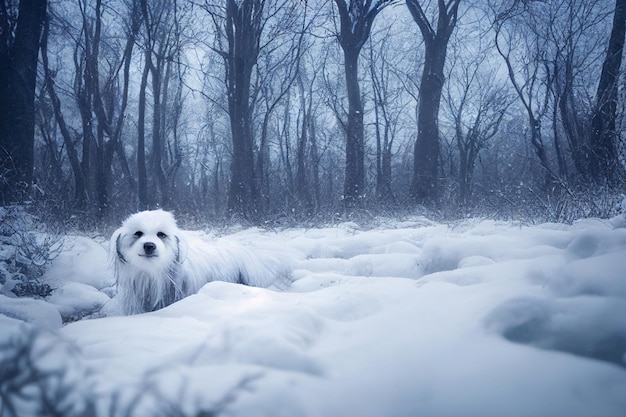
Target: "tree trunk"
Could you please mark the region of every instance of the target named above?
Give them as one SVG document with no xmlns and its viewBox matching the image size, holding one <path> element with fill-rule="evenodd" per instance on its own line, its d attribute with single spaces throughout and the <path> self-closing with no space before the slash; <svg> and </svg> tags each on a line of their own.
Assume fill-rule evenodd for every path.
<svg viewBox="0 0 626 417">
<path fill-rule="evenodd" d="M 359 205 L 364 195 L 365 189 L 365 177 L 364 160 L 365 152 L 363 118 L 363 109 L 358 78 L 358 59 L 361 47 L 351 46 L 344 46 L 345 71 L 346 85 L 348 100 L 348 115 L 346 133 L 346 152 L 344 192 L 344 203 L 349 207 L 354 207 Z"/>
<path fill-rule="evenodd" d="M 231 60 L 231 69 L 233 76 L 229 91 L 229 109 L 233 150 L 233 158 L 231 166 L 231 180 L 229 192 L 228 208 L 235 213 L 240 214 L 247 218 L 257 218 L 259 214 L 259 206 L 260 200 L 256 180 L 254 165 L 253 142 L 251 122 L 251 109 L 249 104 L 250 94 L 250 84 L 251 70 L 243 63 L 241 58 Z"/>
<path fill-rule="evenodd" d="M 39 52 L 41 31 L 46 12 L 47 0 L 21 0 L 19 4 L 17 24 L 13 32 L 10 28 L 9 15 L 4 1 L 0 7 L 0 203 L 6 204 L 22 200 L 33 179 L 35 119 L 35 92 L 37 73 L 37 61 Z"/>
<path fill-rule="evenodd" d="M 152 150 L 151 169 L 152 173 L 156 179 L 156 183 L 160 192 L 160 201 L 161 206 L 167 207 L 170 198 L 168 189 L 166 176 L 163 168 L 164 158 L 164 132 L 162 128 L 163 111 L 162 96 L 164 88 L 163 72 L 164 68 L 164 61 L 160 56 L 154 64 L 150 55 L 147 62 L 152 76 L 151 82 L 153 98 L 152 137 Z"/>
<path fill-rule="evenodd" d="M 522 85 L 517 80 L 517 72 L 514 68 L 509 52 L 505 52 L 501 47 L 499 39 L 501 32 L 502 22 L 498 22 L 496 26 L 496 34 L 495 45 L 498 52 L 504 60 L 511 83 L 526 112 L 529 121 L 530 135 L 530 140 L 541 165 L 545 171 L 545 176 L 544 187 L 548 187 L 552 181 L 561 181 L 550 167 L 550 163 L 546 149 L 543 142 L 541 127 L 541 121 L 538 115 L 543 111 L 538 111 L 534 103 L 539 93 L 531 87 L 537 83 L 537 71 L 535 70 L 530 80 L 526 80 Z M 546 93 L 546 101 L 549 94 Z"/>
<path fill-rule="evenodd" d="M 127 34 L 126 45 L 124 51 L 123 81 L 122 94 L 122 100 L 113 136 L 115 151 L 117 153 L 123 173 L 129 183 L 130 189 L 135 190 L 138 188 L 134 181 L 121 138 L 128 102 L 128 98 L 130 79 L 130 72 L 131 60 L 136 39 L 142 23 L 140 8 L 138 2 L 134 0 L 131 6 L 130 26 Z"/>
<path fill-rule="evenodd" d="M 145 148 L 145 125 L 146 103 L 146 95 L 147 81 L 149 73 L 149 68 L 147 64 L 145 64 L 142 74 L 140 86 L 138 108 L 138 130 L 137 155 L 138 187 L 138 193 L 139 205 L 141 209 L 148 209 L 151 203 L 148 198 L 148 193 L 147 170 Z"/>
<path fill-rule="evenodd" d="M 543 135 L 541 129 L 541 121 L 534 116 L 534 113 L 530 107 L 527 109 L 529 120 L 531 139 L 531 143 L 540 162 L 545 171 L 545 176 L 544 187 L 548 188 L 553 181 L 559 181 L 558 177 L 554 173 L 551 167 L 547 152 L 543 142 Z"/>
<path fill-rule="evenodd" d="M 335 0 L 340 19 L 340 30 L 338 38 L 344 54 L 344 67 L 348 100 L 348 113 L 346 127 L 346 155 L 344 189 L 344 205 L 348 208 L 362 206 L 365 192 L 365 150 L 363 116 L 363 108 L 358 77 L 358 62 L 360 51 L 370 35 L 372 24 L 377 15 L 394 0 L 350 0 L 349 4 L 344 0 Z"/>
<path fill-rule="evenodd" d="M 457 142 L 459 153 L 459 171 L 458 175 L 459 179 L 459 203 L 463 208 L 467 205 L 469 198 L 470 193 L 469 162 L 469 157 L 470 159 L 468 148 L 463 142 L 462 138 L 459 137 L 460 133 L 461 132 L 457 132 Z"/>
<path fill-rule="evenodd" d="M 97 122 L 97 136 L 96 159 L 94 184 L 98 204 L 97 208 L 98 214 L 102 215 L 108 209 L 110 204 L 108 190 L 111 173 L 110 167 L 113 153 L 112 138 L 112 130 L 109 123 L 109 119 L 106 114 L 100 89 L 100 76 L 98 63 L 100 59 L 100 47 L 102 27 L 102 0 L 97 0 L 95 7 L 95 15 L 94 30 L 91 45 L 91 50 L 86 57 L 86 78 L 85 83 L 92 98 L 93 110 L 96 116 Z M 87 37 L 88 30 L 85 30 L 86 36 L 86 45 L 89 45 Z M 110 138 L 107 142 L 105 134 Z M 90 27 L 86 23 L 85 28 Z"/>
<path fill-rule="evenodd" d="M 439 192 L 437 182 L 439 154 L 439 136 L 438 119 L 441 96 L 445 78 L 443 70 L 445 63 L 448 42 L 457 22 L 458 8 L 461 0 L 437 0 L 438 16 L 436 25 L 431 25 L 421 5 L 419 0 L 407 0 L 407 6 L 423 37 L 425 48 L 425 55 L 424 66 L 420 85 L 416 144 L 414 148 L 414 157 L 413 176 L 409 195 L 418 202 L 433 202 L 437 200 Z"/>
<path fill-rule="evenodd" d="M 311 95 L 307 99 L 302 77 L 299 77 L 298 83 L 302 121 L 301 131 L 298 139 L 297 152 L 297 166 L 295 180 L 295 189 L 298 200 L 300 206 L 305 208 L 308 211 L 313 208 L 313 202 L 310 190 L 310 183 L 308 165 L 312 165 L 314 161 L 310 161 L 307 165 L 307 150 L 311 141 L 312 111 Z"/>
<path fill-rule="evenodd" d="M 226 8 L 226 28 L 228 44 L 228 51 L 224 53 L 227 68 L 226 75 L 227 79 L 228 103 L 233 149 L 233 157 L 231 165 L 231 179 L 229 191 L 228 208 L 232 212 L 250 219 L 258 219 L 261 213 L 260 198 L 254 167 L 254 144 L 252 124 L 252 113 L 253 109 L 250 103 L 251 76 L 258 56 L 260 38 L 262 27 L 261 21 L 264 2 L 259 0 L 245 0 L 240 4 L 233 0 L 228 0 Z"/>
<path fill-rule="evenodd" d="M 375 97 L 374 110 L 375 131 L 376 139 L 376 199 L 383 204 L 394 203 L 394 197 L 391 188 L 391 159 L 390 132 L 389 121 L 386 114 L 384 106 L 384 98 L 381 92 L 382 86 L 378 84 L 379 80 L 376 76 L 373 66 L 371 66 L 374 93 Z"/>
<path fill-rule="evenodd" d="M 316 133 L 315 120 L 310 113 L 310 119 L 309 123 L 310 131 L 309 137 L 310 145 L 310 156 L 311 172 L 313 184 L 314 202 L 315 210 L 317 211 L 321 203 L 321 191 L 319 167 L 320 163 L 319 151 L 318 150 Z"/>
<path fill-rule="evenodd" d="M 76 206 L 80 209 L 84 209 L 88 198 L 84 175 L 73 139 L 69 128 L 61 111 L 61 102 L 56 92 L 54 85 L 54 79 L 48 65 L 47 44 L 49 29 L 49 19 L 47 18 L 44 25 L 41 47 L 44 75 L 45 86 L 51 101 L 56 121 L 59 127 L 67 153 L 74 178 L 75 187 L 74 191 Z"/>
<path fill-rule="evenodd" d="M 596 95 L 596 105 L 591 124 L 591 130 L 589 163 L 592 176 L 598 184 L 615 185 L 619 180 L 619 162 L 616 141 L 617 143 L 616 121 L 619 73 L 622 59 L 626 30 L 626 0 L 616 0 L 613 24 L 606 57 L 604 61 Z"/>
<path fill-rule="evenodd" d="M 418 129 L 416 142 L 414 146 L 414 156 L 413 175 L 410 194 L 416 201 L 427 202 L 436 201 L 438 194 L 437 178 L 439 155 L 439 138 L 438 117 L 442 90 L 444 82 L 443 67 L 445 60 L 445 48 L 442 53 L 439 45 L 433 42 L 432 44 L 426 43 L 426 56 L 419 93 L 418 122 Z"/>
</svg>

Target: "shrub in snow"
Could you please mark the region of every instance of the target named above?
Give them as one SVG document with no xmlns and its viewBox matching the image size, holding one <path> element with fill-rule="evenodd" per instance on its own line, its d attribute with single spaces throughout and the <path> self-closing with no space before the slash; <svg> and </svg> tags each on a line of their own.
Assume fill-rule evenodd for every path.
<svg viewBox="0 0 626 417">
<path fill-rule="evenodd" d="M 226 380 L 226 384 L 219 390 L 220 383 L 210 391 L 203 389 L 196 391 L 191 388 L 198 377 L 207 377 L 202 371 L 197 375 L 183 373 L 179 374 L 170 369 L 155 369 L 144 374 L 141 383 L 132 386 L 121 384 L 110 392 L 99 390 L 97 386 L 98 374 L 86 362 L 75 344 L 56 333 L 0 315 L 0 417 L 160 417 L 175 416 L 204 417 L 221 415 L 238 399 L 239 395 L 251 391 L 253 383 L 263 375 L 259 372 L 252 372 L 248 375 L 236 376 L 220 375 L 221 380 Z"/>
<path fill-rule="evenodd" d="M 77 358 L 77 352 L 74 346 L 57 335 L 23 323 L 17 324 L 9 319 L 2 319 L 2 326 L 5 330 L 0 338 L 0 415 L 10 417 L 25 416 L 53 416 L 80 417 L 95 416 L 93 396 L 89 394 L 90 387 L 86 382 L 87 373 L 85 367 Z"/>
<path fill-rule="evenodd" d="M 38 223 L 35 217 L 29 214 L 20 206 L 0 207 L 0 293 L 7 295 L 45 297 L 51 294 L 52 290 L 47 284 L 41 282 L 40 278 L 61 249 L 60 238 L 46 232 L 44 227 Z"/>
</svg>

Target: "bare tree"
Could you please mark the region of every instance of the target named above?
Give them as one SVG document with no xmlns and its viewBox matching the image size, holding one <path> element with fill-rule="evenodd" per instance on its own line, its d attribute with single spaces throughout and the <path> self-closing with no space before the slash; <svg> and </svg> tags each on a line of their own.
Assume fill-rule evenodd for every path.
<svg viewBox="0 0 626 417">
<path fill-rule="evenodd" d="M 616 122 L 618 93 L 618 85 L 626 32 L 626 0 L 616 0 L 612 28 L 605 59 L 603 63 L 602 70 L 596 94 L 596 101 L 591 126 L 591 141 L 592 151 L 590 156 L 590 170 L 597 183 L 613 185 L 619 183 L 619 161 L 616 142 L 617 142 Z"/>
<path fill-rule="evenodd" d="M 145 30 L 143 46 L 144 50 L 144 70 L 140 87 L 141 113 L 138 135 L 139 142 L 138 153 L 138 161 L 140 176 L 140 205 L 145 206 L 156 204 L 169 208 L 173 200 L 171 188 L 174 184 L 173 177 L 181 162 L 181 152 L 176 131 L 180 115 L 181 102 L 180 87 L 182 76 L 178 73 L 181 63 L 180 55 L 183 41 L 181 37 L 187 10 L 179 6 L 178 1 L 153 1 L 141 0 L 141 12 L 143 16 Z M 145 113 L 147 86 L 149 80 L 152 101 L 151 146 L 150 158 L 146 158 L 145 149 Z M 168 142 L 168 123 L 173 129 L 172 142 Z M 170 96 L 172 88 L 176 88 L 174 102 L 170 103 Z M 147 181 L 148 176 L 157 181 Z M 178 84 L 172 87 L 173 81 Z"/>
<path fill-rule="evenodd" d="M 599 40 L 592 42 L 589 48 L 584 48 L 584 43 L 589 37 L 584 34 L 594 32 L 594 27 L 603 21 L 594 10 L 600 2 L 584 0 L 554 2 L 547 11 L 542 11 L 548 25 L 548 38 L 551 42 L 552 55 L 545 57 L 547 70 L 550 75 L 549 88 L 554 99 L 553 116 L 554 148 L 557 160 L 559 177 L 569 181 L 571 177 L 565 146 L 569 145 L 572 161 L 578 173 L 588 180 L 589 172 L 586 154 L 588 153 L 587 142 L 588 119 L 584 114 L 588 112 L 585 101 L 590 94 L 580 87 L 587 85 L 580 80 L 593 76 L 591 72 L 596 67 L 592 64 L 598 57 L 590 51 L 600 49 Z M 565 143 L 561 140 L 561 136 L 566 139 Z"/>
<path fill-rule="evenodd" d="M 322 60 L 319 55 L 311 52 L 311 48 L 305 48 L 303 58 L 300 62 L 297 81 L 299 104 L 298 116 L 299 122 L 297 140 L 295 187 L 296 196 L 299 206 L 305 208 L 305 214 L 309 215 L 319 211 L 320 207 L 324 202 L 322 198 L 321 169 L 321 161 L 325 150 L 323 142 L 320 146 L 320 136 L 324 136 L 319 132 L 324 130 L 323 124 L 320 120 L 320 109 L 322 105 L 320 85 Z"/>
<path fill-rule="evenodd" d="M 450 81 L 445 96 L 445 102 L 453 123 L 454 137 L 458 154 L 458 166 L 459 204 L 464 207 L 469 203 L 473 189 L 473 180 L 476 163 L 482 150 L 489 146 L 490 141 L 495 137 L 512 101 L 509 92 L 506 87 L 493 81 L 496 77 L 496 70 L 484 70 L 490 64 L 484 51 L 480 51 L 469 58 L 465 57 L 456 62 L 453 69 L 454 73 L 449 76 Z"/>
<path fill-rule="evenodd" d="M 123 175 L 134 188 L 133 179 L 121 139 L 128 100 L 131 58 L 141 20 L 136 2 L 131 2 L 122 22 L 125 26 L 126 36 L 120 38 L 124 43 L 115 45 L 120 48 L 111 47 L 111 36 L 103 17 L 108 5 L 99 0 L 94 3 L 83 1 L 77 3 L 76 19 L 68 19 L 67 10 L 58 5 L 53 9 L 44 34 L 45 41 L 42 59 L 44 70 L 44 82 L 72 169 L 75 187 L 74 191 L 75 207 L 81 210 L 89 208 L 101 213 L 110 207 L 110 193 L 113 180 L 112 175 L 113 156 L 117 153 Z M 74 66 L 73 81 L 68 88 L 68 81 L 56 76 L 61 66 L 54 67 L 49 61 L 50 55 L 54 56 L 66 47 L 71 48 Z M 80 121 L 80 127 L 71 125 L 74 118 L 66 115 L 69 100 L 68 91 L 72 93 Z M 55 24 L 62 37 L 56 40 L 54 52 L 50 52 L 50 24 Z M 62 100 L 67 100 L 64 107 Z"/>
<path fill-rule="evenodd" d="M 595 135 L 600 131 L 615 131 L 615 124 L 610 128 L 610 120 L 615 121 L 616 115 L 606 107 L 599 112 L 604 103 L 616 104 L 617 95 L 605 102 L 591 80 L 597 77 L 600 71 L 605 39 L 603 33 L 610 34 L 606 24 L 610 14 L 608 1 L 575 0 L 546 2 L 512 0 L 494 7 L 496 40 L 496 47 L 507 66 L 511 82 L 528 117 L 531 143 L 544 170 L 546 183 L 557 182 L 564 186 L 610 182 L 606 177 L 612 169 L 618 167 L 615 134 L 607 133 L 612 138 L 606 142 Z M 552 126 L 552 149 L 547 139 L 550 122 Z M 554 160 L 550 156 L 549 150 L 553 149 L 558 170 L 553 168 Z M 618 74 L 620 63 L 607 73 Z M 617 33 L 620 25 L 624 27 L 623 16 L 618 18 Z M 619 52 L 605 55 L 621 58 L 621 48 Z M 614 114 L 601 122 L 602 115 Z M 596 87 L 600 89 L 607 83 L 599 82 Z M 622 31 L 620 40 L 623 46 L 624 35 Z"/>
<path fill-rule="evenodd" d="M 591 166 L 596 164 L 598 152 L 592 139 L 591 122 L 597 112 L 593 104 L 593 97 L 599 84 L 589 81 L 598 77 L 605 53 L 605 32 L 608 38 L 607 21 L 612 13 L 608 2 L 604 0 L 563 0 L 543 4 L 514 2 L 501 14 L 515 21 L 522 38 L 521 45 L 533 45 L 525 39 L 533 39 L 541 46 L 541 50 L 534 53 L 536 62 L 535 67 L 540 66 L 539 76 L 543 81 L 537 85 L 545 85 L 551 96 L 552 120 L 553 148 L 558 166 L 558 177 L 572 185 L 593 184 L 598 180 L 605 182 Z M 546 111 L 546 120 L 550 117 Z"/>
<path fill-rule="evenodd" d="M 548 87 L 549 83 L 545 57 L 547 37 L 538 35 L 528 37 L 528 28 L 541 26 L 540 22 L 536 20 L 538 16 L 526 12 L 515 0 L 511 6 L 497 13 L 494 24 L 495 32 L 495 45 L 498 53 L 503 59 L 507 69 L 510 81 L 529 120 L 530 141 L 533 147 L 545 174 L 544 187 L 553 181 L 560 182 L 560 178 L 553 172 L 544 139 L 542 128 L 542 119 L 548 110 L 549 94 Z M 524 19 L 531 19 L 525 23 Z"/>
<path fill-rule="evenodd" d="M 291 112 L 290 99 L 290 91 L 300 76 L 301 70 L 301 57 L 303 52 L 309 45 L 305 41 L 305 36 L 308 32 L 313 20 L 307 17 L 308 7 L 305 3 L 302 8 L 295 3 L 289 6 L 285 5 L 279 20 L 272 23 L 267 30 L 269 38 L 280 38 L 285 34 L 283 41 L 277 42 L 269 53 L 261 49 L 259 60 L 256 67 L 256 81 L 257 89 L 255 108 L 258 109 L 256 117 L 262 120 L 260 132 L 258 132 L 259 141 L 255 167 L 264 204 L 262 208 L 265 213 L 270 206 L 271 187 L 274 182 L 270 179 L 271 164 L 269 132 L 269 126 L 278 108 L 282 105 L 286 113 Z M 287 144 L 291 132 L 285 132 L 284 139 Z M 290 114 L 286 114 L 284 119 L 289 119 Z M 287 175 L 291 175 L 291 170 L 287 169 Z M 289 155 L 285 154 L 288 162 Z"/>
<path fill-rule="evenodd" d="M 298 119 L 298 130 L 296 152 L 296 167 L 294 189 L 298 208 L 304 209 L 306 215 L 319 208 L 320 202 L 319 162 L 316 113 L 318 105 L 314 100 L 314 88 L 318 73 L 314 70 L 302 67 L 298 73 L 297 83 L 299 100 Z"/>
<path fill-rule="evenodd" d="M 83 173 L 78 152 L 73 135 L 66 121 L 61 108 L 61 100 L 56 92 L 54 76 L 49 64 L 48 55 L 48 43 L 50 27 L 50 17 L 48 16 L 45 21 L 42 37 L 42 43 L 41 48 L 44 73 L 44 83 L 47 92 L 50 98 L 55 118 L 60 130 L 67 153 L 74 179 L 74 197 L 77 207 L 84 209 L 88 199 L 86 180 Z"/>
<path fill-rule="evenodd" d="M 22 0 L 17 7 L 14 2 L 0 1 L 0 203 L 6 204 L 21 199 L 30 186 L 33 177 L 35 122 L 35 97 L 37 73 L 37 67 L 41 33 L 46 11 L 47 0 Z"/>
<path fill-rule="evenodd" d="M 346 126 L 346 157 L 345 168 L 344 201 L 347 207 L 358 205 L 365 191 L 365 148 L 363 118 L 363 109 L 358 74 L 358 61 L 361 50 L 370 35 L 372 25 L 377 15 L 386 7 L 394 2 L 394 0 L 350 0 L 348 4 L 345 0 L 335 0 L 340 20 L 338 39 L 343 51 L 344 59 L 344 68 L 348 101 L 348 110 Z"/>
<path fill-rule="evenodd" d="M 379 202 L 385 205 L 395 205 L 396 199 L 392 186 L 392 150 L 397 136 L 401 127 L 400 119 L 404 115 L 408 102 L 407 98 L 403 97 L 404 87 L 398 75 L 399 70 L 395 66 L 398 62 L 398 56 L 404 57 L 404 51 L 399 51 L 393 47 L 393 40 L 389 28 L 386 28 L 379 33 L 373 34 L 370 39 L 369 52 L 369 70 L 372 83 L 372 88 L 376 145 L 376 197 Z M 373 37 L 377 39 L 375 44 Z"/>
<path fill-rule="evenodd" d="M 418 128 L 417 138 L 414 148 L 414 158 L 413 175 L 410 193 L 411 197 L 418 201 L 433 201 L 437 199 L 438 191 L 437 183 L 439 152 L 440 148 L 438 118 L 442 91 L 445 80 L 444 69 L 449 39 L 456 26 L 458 17 L 458 11 L 461 0 L 437 0 L 436 24 L 429 19 L 424 6 L 424 2 L 419 0 L 407 0 L 406 4 L 423 37 L 425 50 L 424 66 L 422 74 L 419 93 Z"/>
<path fill-rule="evenodd" d="M 303 13 L 299 13 L 306 4 L 287 0 L 251 0 L 216 2 L 206 0 L 204 6 L 215 26 L 217 35 L 213 51 L 219 54 L 224 62 L 224 82 L 228 101 L 227 110 L 229 119 L 232 145 L 231 173 L 228 195 L 228 209 L 231 213 L 253 220 L 259 219 L 263 213 L 262 188 L 267 195 L 267 187 L 262 187 L 262 177 L 268 170 L 267 133 L 270 117 L 284 98 L 294 82 L 297 72 L 303 28 L 293 30 L 300 22 L 304 22 Z M 261 120 L 259 133 L 255 127 L 255 119 L 260 103 L 267 110 Z M 285 77 L 276 84 L 276 75 Z"/>
<path fill-rule="evenodd" d="M 224 60 L 225 70 L 225 80 L 227 92 L 232 144 L 231 179 L 228 195 L 228 207 L 230 211 L 248 218 L 259 218 L 261 209 L 259 188 L 254 167 L 254 138 L 252 122 L 253 110 L 253 102 L 251 96 L 253 70 L 256 64 L 261 46 L 261 39 L 266 17 L 266 0 L 226 0 L 224 7 L 206 3 L 205 7 L 213 20 L 220 35 L 219 43 L 223 38 L 227 44 L 217 51 Z"/>
<path fill-rule="evenodd" d="M 311 191 L 311 181 L 307 164 L 310 165 L 315 169 L 316 163 L 316 158 L 307 158 L 307 150 L 310 144 L 315 145 L 315 125 L 312 95 L 310 90 L 305 91 L 305 78 L 301 73 L 298 79 L 298 84 L 300 103 L 300 112 L 301 125 L 298 139 L 297 150 L 297 165 L 295 179 L 295 190 L 298 201 L 305 209 L 311 209 L 317 201 Z M 312 85 L 312 82 L 307 82 L 306 85 Z M 316 184 L 316 189 L 319 189 L 319 184 Z M 319 191 L 314 194 L 319 197 Z M 315 74 L 312 75 L 314 82 Z"/>
</svg>

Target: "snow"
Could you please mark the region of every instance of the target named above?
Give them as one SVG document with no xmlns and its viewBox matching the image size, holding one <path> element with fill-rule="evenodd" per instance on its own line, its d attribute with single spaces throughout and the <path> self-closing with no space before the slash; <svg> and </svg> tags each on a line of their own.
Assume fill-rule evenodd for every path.
<svg viewBox="0 0 626 417">
<path fill-rule="evenodd" d="M 56 261 L 48 276 L 59 288 L 46 302 L 0 298 L 1 319 L 0 345 L 23 330 L 45 328 L 41 337 L 56 338 L 55 350 L 45 354 L 73 374 L 57 383 L 71 385 L 81 374 L 83 379 L 70 399 L 84 409 L 85 398 L 95 400 L 96 415 L 163 415 L 172 410 L 193 417 L 202 411 L 231 416 L 543 416 L 618 416 L 626 410 L 626 259 L 626 220 L 622 216 L 610 220 L 584 219 L 571 225 L 547 224 L 528 226 L 505 222 L 470 220 L 447 225 L 422 219 L 380 222 L 384 225 L 369 230 L 351 222 L 326 228 L 274 230 L 246 229 L 227 237 L 230 242 L 274 248 L 284 253 L 285 261 L 294 263 L 293 282 L 288 288 L 256 288 L 222 282 L 209 283 L 196 294 L 159 311 L 134 316 L 85 319 L 61 326 L 51 309 L 67 318 L 108 303 L 108 293 L 112 276 L 103 243 L 77 238 Z"/>
<path fill-rule="evenodd" d="M 115 285 L 113 276 L 111 272 L 108 257 L 108 241 L 104 242 L 82 236 L 72 236 L 66 238 L 63 243 L 64 251 L 55 260 L 52 266 L 46 273 L 46 281 L 51 287 L 55 288 L 60 286 L 67 282 L 76 282 L 90 285 L 95 288 L 101 290 L 109 288 Z"/>
<path fill-rule="evenodd" d="M 109 296 L 89 285 L 76 282 L 67 282 L 55 290 L 47 299 L 48 302 L 56 306 L 64 321 L 72 321 L 75 319 L 79 319 L 84 316 L 100 311 L 104 305 L 110 301 Z"/>
<path fill-rule="evenodd" d="M 25 322 L 34 324 L 41 328 L 50 329 L 59 329 L 62 325 L 62 318 L 57 308 L 41 300 L 26 298 L 20 299 L 6 296 L 0 294 L 0 319 L 7 318 L 16 319 Z"/>
</svg>

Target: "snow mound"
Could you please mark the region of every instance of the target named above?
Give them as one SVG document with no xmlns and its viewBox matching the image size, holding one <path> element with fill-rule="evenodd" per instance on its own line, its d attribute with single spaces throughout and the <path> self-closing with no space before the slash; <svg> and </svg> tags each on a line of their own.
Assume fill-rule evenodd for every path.
<svg viewBox="0 0 626 417">
<path fill-rule="evenodd" d="M 52 305 L 44 301 L 30 298 L 22 298 L 10 297 L 0 294 L 0 318 L 5 317 L 22 321 L 27 323 L 31 323 L 46 329 L 56 329 L 61 327 L 62 323 L 62 319 L 58 310 Z"/>
<path fill-rule="evenodd" d="M 77 282 L 67 282 L 53 292 L 46 300 L 57 307 L 62 317 L 64 322 L 74 321 L 86 316 L 100 311 L 105 304 L 110 301 L 110 297 L 91 286 Z"/>
<path fill-rule="evenodd" d="M 258 242 L 277 251 L 287 247 L 285 259 L 295 259 L 292 284 L 284 289 L 253 288 L 225 282 L 211 282 L 194 295 L 154 313 L 125 317 L 108 317 L 71 323 L 55 332 L 63 340 L 55 357 L 60 362 L 79 363 L 89 376 L 85 396 L 92 399 L 95 416 L 105 416 L 113 408 L 128 416 L 159 415 L 165 410 L 172 415 L 287 416 L 502 416 L 621 416 L 626 408 L 626 284 L 624 278 L 626 251 L 626 228 L 616 227 L 620 222 L 590 219 L 570 225 L 548 224 L 529 227 L 490 221 L 471 221 L 450 225 L 423 222 L 390 224 L 368 231 L 352 223 L 324 229 L 292 229 L 274 233 L 248 228 L 228 238 L 236 242 Z M 58 298 L 91 298 L 92 292 L 81 286 L 70 286 Z M 20 323 L 14 320 L 6 322 L 13 335 Z M 69 355 L 64 344 L 76 347 L 81 354 Z M 90 258 L 92 247 L 80 256 Z"/>
<path fill-rule="evenodd" d="M 626 300 L 622 299 L 603 300 L 596 297 L 579 297 L 558 300 L 542 298 L 521 298 L 510 300 L 494 310 L 487 319 L 488 326 L 513 342 L 528 344 L 544 349 L 550 349 L 614 363 L 620 366 L 626 366 L 626 323 L 623 319 L 626 314 Z"/>
<path fill-rule="evenodd" d="M 65 239 L 63 246 L 63 250 L 55 260 L 50 268 L 43 276 L 42 281 L 46 282 L 53 288 L 61 287 L 67 282 L 76 282 L 89 285 L 99 290 L 105 289 L 114 285 L 115 281 L 108 257 L 108 241 L 100 242 L 93 240 L 83 236 L 72 236 Z"/>
</svg>

